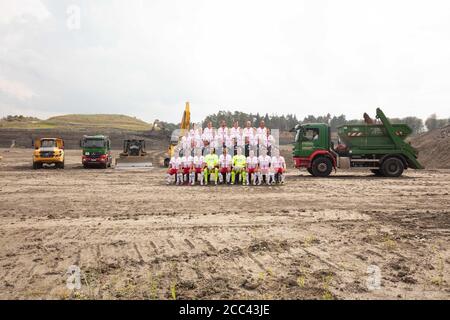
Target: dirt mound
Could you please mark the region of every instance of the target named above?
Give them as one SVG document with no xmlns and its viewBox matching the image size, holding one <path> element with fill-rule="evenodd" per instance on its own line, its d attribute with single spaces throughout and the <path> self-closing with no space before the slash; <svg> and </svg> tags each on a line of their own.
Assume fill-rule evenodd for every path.
<svg viewBox="0 0 450 320">
<path fill-rule="evenodd" d="M 52 117 L 46 120 L 41 120 L 36 118 L 19 116 L 11 116 L 0 120 L 0 128 L 7 129 L 51 129 L 66 130 L 111 129 L 134 131 L 150 131 L 153 125 L 135 117 L 117 114 L 71 114 Z"/>
<path fill-rule="evenodd" d="M 450 125 L 448 126 L 430 131 L 415 137 L 411 139 L 411 144 L 419 150 L 419 162 L 427 168 L 435 168 L 450 169 Z"/>
</svg>

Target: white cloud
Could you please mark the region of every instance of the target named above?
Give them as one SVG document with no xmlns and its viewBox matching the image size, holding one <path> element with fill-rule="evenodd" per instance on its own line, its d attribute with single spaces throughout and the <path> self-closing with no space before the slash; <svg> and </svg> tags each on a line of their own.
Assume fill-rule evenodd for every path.
<svg viewBox="0 0 450 320">
<path fill-rule="evenodd" d="M 40 21 L 47 19 L 50 15 L 48 11 L 41 1 L 37 0 L 16 0 L 18 1 L 10 0 L 4 0 L 0 2 L 0 23 L 10 23 L 15 20 L 21 22 L 25 22 L 27 18 L 32 17 Z"/>
<path fill-rule="evenodd" d="M 218 1 L 212 0 L 170 1 L 72 0 L 46 1 L 43 10 L 40 2 L 8 1 L 22 4 L 22 9 L 10 9 L 1 19 L 8 15 L 8 25 L 0 25 L 0 68 L 3 78 L 21 83 L 36 93 L 32 100 L 36 114 L 93 112 L 124 113 L 138 116 L 150 121 L 155 118 L 178 121 L 186 99 L 191 102 L 194 120 L 221 109 L 240 109 L 247 112 L 274 113 L 295 113 L 300 117 L 310 114 L 342 113 L 359 118 L 364 111 L 373 113 L 376 106 L 382 106 L 391 117 L 414 115 L 425 117 L 435 111 L 440 116 L 450 116 L 450 83 L 447 79 L 450 72 L 450 1 L 369 1 L 353 0 L 331 1 Z M 70 30 L 66 28 L 67 5 L 79 5 L 81 10 L 81 30 Z M 17 17 L 28 16 L 42 17 L 18 22 Z M 29 108 L 29 103 L 13 101 L 15 106 Z"/>
<path fill-rule="evenodd" d="M 35 96 L 35 94 L 32 90 L 22 83 L 14 81 L 3 79 L 0 78 L 0 91 L 21 101 L 29 100 Z"/>
</svg>

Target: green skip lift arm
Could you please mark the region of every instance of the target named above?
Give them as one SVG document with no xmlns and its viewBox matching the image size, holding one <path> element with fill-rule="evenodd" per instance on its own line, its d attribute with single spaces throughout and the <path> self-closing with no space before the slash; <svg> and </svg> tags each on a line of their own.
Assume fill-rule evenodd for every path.
<svg viewBox="0 0 450 320">
<path fill-rule="evenodd" d="M 405 142 L 395 134 L 395 130 L 392 126 L 390 122 L 380 108 L 377 108 L 376 111 L 377 118 L 380 119 L 386 129 L 388 135 L 398 149 L 402 151 L 403 155 L 406 156 L 409 163 L 412 168 L 417 169 L 422 169 L 424 168 L 417 160 L 415 155 L 416 153 L 413 147 L 409 144 Z"/>
</svg>

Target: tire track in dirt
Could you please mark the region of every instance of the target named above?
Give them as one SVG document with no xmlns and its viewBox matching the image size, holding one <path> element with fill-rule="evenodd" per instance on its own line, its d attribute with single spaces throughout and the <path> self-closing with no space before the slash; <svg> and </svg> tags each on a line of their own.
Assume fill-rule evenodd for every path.
<svg viewBox="0 0 450 320">
<path fill-rule="evenodd" d="M 160 298 L 170 298 L 170 286 L 176 283 L 179 296 L 183 298 L 264 298 L 268 292 L 277 298 L 322 298 L 325 279 L 330 278 L 329 290 L 335 298 L 395 298 L 399 295 L 410 298 L 444 298 L 445 291 L 429 282 L 432 276 L 448 282 L 448 275 L 439 275 L 441 263 L 448 269 L 449 253 L 440 243 L 447 243 L 449 234 L 446 222 L 450 200 L 445 194 L 450 186 L 450 171 L 432 173 L 408 171 L 406 180 L 375 179 L 360 173 L 342 173 L 342 177 L 333 176 L 328 179 L 314 179 L 289 173 L 286 186 L 269 188 L 211 187 L 177 187 L 164 185 L 164 169 L 155 168 L 147 172 L 120 172 L 113 170 L 86 170 L 79 169 L 30 171 L 28 167 L 21 170 L 0 170 L 2 184 L 0 220 L 0 277 L 0 297 L 8 298 L 15 297 L 56 298 L 58 293 L 49 289 L 64 285 L 60 273 L 76 262 L 92 283 L 94 297 L 133 298 L 148 298 L 152 280 Z M 372 263 L 381 267 L 383 276 L 383 290 L 376 294 L 365 289 L 366 267 Z M 180 203 L 190 204 L 192 200 L 203 205 L 180 211 Z M 301 288 L 296 282 L 303 276 L 306 283 Z M 60 188 L 54 184 L 55 179 L 62 181 Z M 208 201 L 213 194 L 217 201 Z M 28 283 L 32 276 L 33 289 Z M 431 245 L 438 247 L 437 255 Z"/>
</svg>

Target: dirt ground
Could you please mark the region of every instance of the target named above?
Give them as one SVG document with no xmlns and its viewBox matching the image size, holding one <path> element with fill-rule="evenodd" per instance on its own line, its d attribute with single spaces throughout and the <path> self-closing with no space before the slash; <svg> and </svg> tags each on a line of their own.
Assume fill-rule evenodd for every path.
<svg viewBox="0 0 450 320">
<path fill-rule="evenodd" d="M 328 178 L 313 178 L 291 168 L 284 186 L 258 187 L 228 186 L 209 187 L 167 186 L 164 180 L 164 169 L 158 168 L 143 172 L 108 169 L 81 169 L 79 151 L 69 151 L 65 170 L 47 169 L 32 171 L 31 166 L 31 149 L 0 150 L 3 159 L 0 164 L 0 299 L 221 299 L 448 299 L 450 295 L 449 282 L 450 245 L 450 170 L 409 171 L 400 179 L 378 178 L 367 172 L 339 172 Z M 72 291 L 66 287 L 67 271 L 70 265 L 80 266 L 81 274 L 81 289 Z"/>
</svg>

